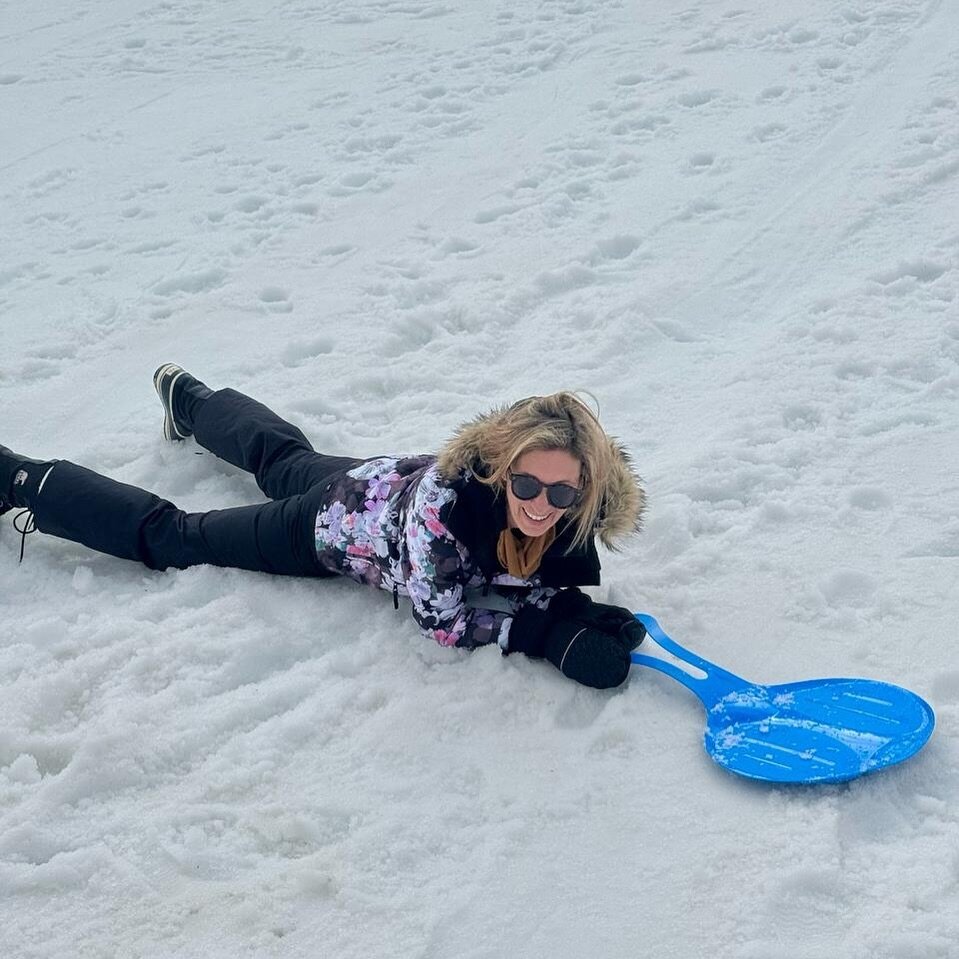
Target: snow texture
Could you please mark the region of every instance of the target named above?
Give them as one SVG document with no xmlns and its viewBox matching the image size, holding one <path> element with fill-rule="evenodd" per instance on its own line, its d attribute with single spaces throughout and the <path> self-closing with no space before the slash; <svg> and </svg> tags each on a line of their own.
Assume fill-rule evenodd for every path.
<svg viewBox="0 0 959 959">
<path fill-rule="evenodd" d="M 273 0 L 75 0 L 0 7 L 0 329 L 0 442 L 32 456 L 68 458 L 200 509 L 258 501 L 252 480 L 194 447 L 164 443 L 150 375 L 165 360 L 259 397 L 302 427 L 323 451 L 361 455 L 433 451 L 456 426 L 494 403 L 565 387 L 593 391 L 607 427 L 632 449 L 651 495 L 647 529 L 626 552 L 606 557 L 600 598 L 652 612 L 681 643 L 759 683 L 857 674 L 914 688 L 937 709 L 937 733 L 909 763 L 840 787 L 779 789 L 734 778 L 702 751 L 703 710 L 675 681 L 637 667 L 625 687 L 605 694 L 573 685 L 546 663 L 437 648 L 385 596 L 344 581 L 291 580 L 210 568 L 160 574 L 36 534 L 21 566 L 9 513 L 0 524 L 0 955 L 7 957 L 294 957 L 804 959 L 948 959 L 959 955 L 959 685 L 955 656 L 959 545 L 959 6 L 946 0 L 661 0 Z"/>
</svg>

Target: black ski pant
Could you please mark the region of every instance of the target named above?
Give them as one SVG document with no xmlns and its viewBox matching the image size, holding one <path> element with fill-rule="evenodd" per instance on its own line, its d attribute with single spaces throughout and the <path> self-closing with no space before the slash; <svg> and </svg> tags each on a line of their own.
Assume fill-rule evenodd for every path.
<svg viewBox="0 0 959 959">
<path fill-rule="evenodd" d="M 123 484 L 65 460 L 56 461 L 28 502 L 37 529 L 121 558 L 135 559 L 154 569 L 181 568 L 204 564 L 290 575 L 311 576 L 329 575 L 317 562 L 314 540 L 315 518 L 333 478 L 363 462 L 357 458 L 318 454 L 301 431 L 258 402 L 232 389 L 223 389 L 197 404 L 193 425 L 196 442 L 220 458 L 253 474 L 259 487 L 272 501 L 264 504 L 195 513 L 184 512 L 170 502 L 135 486 Z"/>
</svg>

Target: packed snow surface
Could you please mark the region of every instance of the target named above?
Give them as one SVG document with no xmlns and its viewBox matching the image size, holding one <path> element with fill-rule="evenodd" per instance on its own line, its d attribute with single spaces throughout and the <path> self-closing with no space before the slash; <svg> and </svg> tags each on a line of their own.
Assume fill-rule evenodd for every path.
<svg viewBox="0 0 959 959">
<path fill-rule="evenodd" d="M 251 479 L 190 444 L 165 444 L 150 375 L 162 361 L 178 361 L 210 384 L 250 392 L 302 427 L 322 451 L 363 455 L 434 451 L 459 423 L 497 403 L 565 387 L 593 392 L 607 427 L 631 449 L 650 493 L 646 530 L 622 553 L 606 556 L 599 598 L 652 612 L 675 639 L 740 675 L 769 684 L 822 676 L 866 676 L 912 688 L 935 706 L 938 725 L 930 744 L 908 763 L 840 786 L 779 788 L 736 778 L 707 758 L 700 704 L 674 680 L 637 666 L 625 687 L 605 693 L 574 686 L 546 663 L 431 645 L 388 597 L 344 581 L 291 580 L 209 567 L 158 573 L 39 534 L 27 538 L 23 565 L 10 513 L 0 521 L 0 952 L 3 957 L 295 957 L 803 959 L 948 959 L 959 956 L 959 432 L 959 5 L 948 0 L 509 0 L 75 0 L 0 7 L 0 442 L 30 456 L 68 458 L 198 509 L 260 501 Z"/>
</svg>

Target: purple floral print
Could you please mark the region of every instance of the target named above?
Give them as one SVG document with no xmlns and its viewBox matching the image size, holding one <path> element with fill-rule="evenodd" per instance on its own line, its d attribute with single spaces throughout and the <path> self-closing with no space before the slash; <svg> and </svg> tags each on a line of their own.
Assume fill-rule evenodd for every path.
<svg viewBox="0 0 959 959">
<path fill-rule="evenodd" d="M 433 457 L 422 456 L 402 459 L 382 457 L 364 462 L 331 486 L 327 505 L 317 513 L 315 528 L 316 549 L 321 564 L 328 570 L 410 599 L 413 618 L 425 633 L 442 645 L 471 647 L 498 642 L 504 649 L 512 616 L 527 602 L 544 608 L 557 590 L 541 587 L 535 575 L 529 580 L 518 580 L 504 573 L 488 581 L 462 544 L 457 541 L 440 517 L 456 500 L 456 490 L 441 480 Z M 470 607 L 466 594 L 494 584 L 511 605 L 512 613 Z"/>
</svg>

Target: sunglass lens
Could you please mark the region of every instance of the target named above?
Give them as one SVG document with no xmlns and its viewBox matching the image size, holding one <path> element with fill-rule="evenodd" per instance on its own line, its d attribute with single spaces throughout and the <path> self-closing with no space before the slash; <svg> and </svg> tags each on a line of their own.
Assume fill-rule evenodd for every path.
<svg viewBox="0 0 959 959">
<path fill-rule="evenodd" d="M 539 494 L 543 486 L 535 477 L 523 475 L 514 475 L 511 479 L 511 487 L 514 494 L 518 498 L 522 500 L 528 500 L 535 499 Z"/>
<path fill-rule="evenodd" d="M 577 490 L 571 486 L 563 484 L 549 487 L 547 491 L 547 498 L 550 504 L 556 508 L 561 509 L 566 509 L 573 505 L 577 497 Z"/>
</svg>

